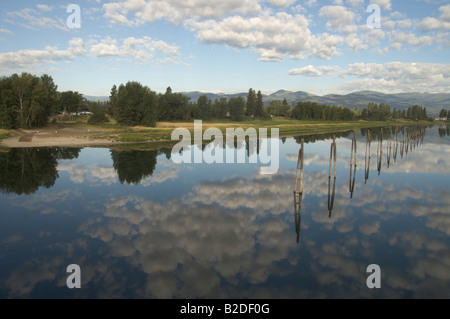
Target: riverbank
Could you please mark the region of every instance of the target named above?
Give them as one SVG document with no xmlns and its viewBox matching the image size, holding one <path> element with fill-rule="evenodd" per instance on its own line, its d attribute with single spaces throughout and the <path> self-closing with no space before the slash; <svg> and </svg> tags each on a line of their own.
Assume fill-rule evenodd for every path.
<svg viewBox="0 0 450 319">
<path fill-rule="evenodd" d="M 141 127 L 122 127 L 113 122 L 101 125 L 90 125 L 81 119 L 80 121 L 66 122 L 55 124 L 50 124 L 42 128 L 30 130 L 0 130 L 0 146 L 6 148 L 51 147 L 108 147 L 132 145 L 150 146 L 172 144 L 178 141 L 171 141 L 171 134 L 175 128 L 187 128 L 193 135 L 194 127 L 194 122 L 159 122 L 155 128 Z M 253 120 L 238 122 L 225 121 L 203 122 L 203 130 L 213 127 L 225 132 L 227 128 L 253 128 L 257 130 L 261 128 L 267 128 L 270 135 L 270 129 L 278 128 L 280 137 L 284 137 L 349 131 L 364 128 L 388 126 L 398 126 L 424 124 L 433 124 L 429 122 L 420 122 L 403 120 L 378 122 L 372 121 L 329 122 L 301 121 L 279 118 L 270 120 Z"/>
</svg>

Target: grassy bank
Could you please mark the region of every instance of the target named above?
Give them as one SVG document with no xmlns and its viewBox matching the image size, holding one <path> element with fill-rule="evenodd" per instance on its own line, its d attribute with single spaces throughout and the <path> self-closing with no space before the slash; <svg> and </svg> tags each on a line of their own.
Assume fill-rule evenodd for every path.
<svg viewBox="0 0 450 319">
<path fill-rule="evenodd" d="M 203 122 L 202 127 L 203 131 L 209 128 L 219 128 L 225 136 L 226 128 L 241 128 L 245 130 L 249 128 L 254 128 L 257 132 L 262 128 L 267 128 L 269 137 L 272 129 L 279 128 L 279 137 L 286 137 L 326 133 L 341 132 L 357 129 L 375 127 L 412 125 L 423 124 L 430 124 L 430 122 L 421 122 L 400 120 L 396 121 L 361 121 L 339 122 L 301 121 L 279 118 L 271 120 L 256 120 L 237 122 L 225 121 Z M 194 132 L 194 123 L 193 122 L 164 122 L 158 123 L 156 128 L 135 127 L 126 129 L 117 127 L 115 133 L 120 137 L 118 141 L 125 142 L 155 142 L 170 141 L 173 130 L 177 128 L 184 128 L 189 129 L 193 138 Z M 113 127 L 109 126 L 110 130 Z"/>
<path fill-rule="evenodd" d="M 8 130 L 0 129 L 0 141 L 2 140 L 10 137 L 9 131 Z"/>
<path fill-rule="evenodd" d="M 187 128 L 191 133 L 191 137 L 194 138 L 194 121 L 180 122 L 159 122 L 155 128 L 143 127 L 124 127 L 119 125 L 113 120 L 107 124 L 91 125 L 87 123 L 86 118 L 78 118 L 71 122 L 65 122 L 50 124 L 40 129 L 40 133 L 36 135 L 36 139 L 50 138 L 71 137 L 87 141 L 108 141 L 108 147 L 140 148 L 151 149 L 165 146 L 169 147 L 178 141 L 171 141 L 172 131 L 177 128 Z M 267 120 L 258 119 L 235 122 L 226 120 L 202 122 L 203 131 L 209 128 L 219 128 L 225 136 L 226 128 L 241 128 L 245 130 L 253 127 L 257 132 L 262 128 L 267 128 L 269 137 L 271 129 L 278 128 L 280 137 L 286 137 L 327 133 L 338 133 L 365 128 L 389 126 L 399 126 L 423 124 L 433 124 L 429 122 L 422 122 L 401 120 L 393 121 L 356 121 L 338 122 L 316 121 L 303 121 L 281 118 L 275 118 Z M 21 132 L 0 130 L 0 139 L 20 135 Z M 31 129 L 27 134 L 34 133 Z"/>
</svg>

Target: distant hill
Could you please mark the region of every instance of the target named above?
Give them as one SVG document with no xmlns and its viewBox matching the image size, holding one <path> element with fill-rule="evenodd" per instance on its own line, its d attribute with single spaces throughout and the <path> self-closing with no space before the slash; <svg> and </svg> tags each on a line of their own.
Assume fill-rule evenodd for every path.
<svg viewBox="0 0 450 319">
<path fill-rule="evenodd" d="M 263 95 L 265 104 L 269 103 L 273 100 L 277 100 L 281 101 L 285 99 L 291 104 L 293 103 L 310 101 L 321 104 L 346 106 L 352 109 L 356 107 L 362 108 L 368 105 L 369 102 L 382 103 L 389 105 L 391 109 L 395 108 L 402 110 L 414 105 L 418 105 L 423 107 L 427 107 L 427 111 L 434 116 L 438 114 L 442 108 L 450 109 L 450 93 L 409 93 L 389 94 L 373 91 L 361 91 L 355 92 L 345 95 L 332 94 L 320 96 L 301 91 L 296 92 L 284 90 L 280 90 L 269 95 Z M 226 97 L 228 98 L 238 96 L 246 97 L 248 92 L 233 94 L 211 94 L 196 92 L 193 95 L 192 92 L 185 92 L 183 94 L 188 95 L 193 101 L 197 100 L 199 96 L 206 94 L 210 98 L 214 100 L 215 98 Z"/>
<path fill-rule="evenodd" d="M 86 100 L 96 102 L 100 102 L 109 101 L 109 97 L 103 96 L 89 96 L 83 95 L 84 98 L 86 98 Z"/>
<path fill-rule="evenodd" d="M 265 104 L 269 103 L 273 100 L 277 100 L 281 101 L 285 99 L 291 104 L 293 103 L 310 101 L 321 104 L 347 106 L 352 109 L 356 107 L 361 108 L 367 106 L 369 102 L 382 103 L 389 105 L 391 109 L 396 108 L 402 110 L 414 105 L 418 105 L 423 107 L 427 107 L 427 111 L 433 116 L 437 116 L 442 108 L 450 109 L 450 93 L 410 93 L 386 94 L 374 91 L 361 91 L 355 92 L 345 95 L 332 94 L 320 96 L 301 91 L 296 92 L 284 90 L 280 90 L 268 95 L 263 95 Z M 196 91 L 190 92 L 180 92 L 189 97 L 192 101 L 196 101 L 200 96 L 205 95 L 210 99 L 214 100 L 222 97 L 229 98 L 242 96 L 240 97 L 247 98 L 248 92 L 230 94 L 220 93 L 212 93 Z M 86 99 L 93 101 L 108 101 L 110 97 L 105 97 L 85 96 Z"/>
</svg>

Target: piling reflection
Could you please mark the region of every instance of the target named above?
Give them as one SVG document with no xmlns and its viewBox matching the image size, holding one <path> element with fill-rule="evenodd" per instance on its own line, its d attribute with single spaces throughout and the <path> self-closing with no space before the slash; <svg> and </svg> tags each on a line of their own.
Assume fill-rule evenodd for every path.
<svg viewBox="0 0 450 319">
<path fill-rule="evenodd" d="M 300 242 L 301 220 L 301 211 L 303 199 L 303 179 L 304 157 L 304 139 L 301 142 L 301 147 L 299 151 L 297 164 L 296 177 L 294 187 L 294 210 L 295 226 L 297 237 L 297 244 L 301 243 Z"/>
<path fill-rule="evenodd" d="M 365 156 L 365 183 L 366 185 L 369 178 L 370 167 L 371 153 L 371 137 L 370 128 L 367 133 L 366 139 Z"/>
<path fill-rule="evenodd" d="M 330 150 L 330 161 L 329 165 L 328 186 L 328 202 L 329 218 L 331 218 L 333 209 L 334 207 L 335 191 L 336 185 L 336 151 L 337 153 L 336 139 L 334 135 Z M 331 190 L 331 183 L 332 169 L 332 165 L 334 168 L 333 180 L 332 193 Z"/>
<path fill-rule="evenodd" d="M 381 131 L 379 136 L 378 137 L 377 156 L 377 167 L 378 175 L 382 174 L 381 173 L 382 162 L 383 152 L 383 130 L 381 127 Z"/>
<path fill-rule="evenodd" d="M 426 127 L 417 125 L 409 127 L 393 127 L 365 129 L 361 130 L 361 135 L 365 137 L 364 164 L 364 183 L 366 186 L 370 178 L 370 174 L 372 151 L 372 141 L 374 137 L 377 139 L 377 162 L 376 164 L 379 177 L 382 171 L 383 163 L 387 163 L 385 167 L 389 170 L 393 163 L 400 165 L 398 154 L 400 154 L 401 160 L 422 144 L 426 133 Z M 297 162 L 294 189 L 294 199 L 295 227 L 297 234 L 297 243 L 299 243 L 301 213 L 304 191 L 304 155 L 305 139 L 299 137 L 295 139 L 300 146 Z M 327 206 L 330 220 L 335 207 L 337 177 L 336 173 L 337 167 L 337 143 L 335 135 L 327 135 L 331 141 L 328 170 L 327 197 Z M 357 182 L 358 152 L 357 146 L 358 142 L 358 132 L 353 130 L 353 135 L 351 141 L 350 153 L 348 190 L 350 195 L 350 199 L 353 199 Z M 348 138 L 349 133 L 341 134 Z M 386 145 L 386 149 L 384 151 L 384 145 Z"/>
<path fill-rule="evenodd" d="M 357 164 L 357 146 L 356 131 L 354 131 L 352 142 L 351 152 L 350 163 L 350 171 L 349 186 L 350 198 L 353 198 L 354 189 L 355 185 L 356 178 Z"/>
</svg>

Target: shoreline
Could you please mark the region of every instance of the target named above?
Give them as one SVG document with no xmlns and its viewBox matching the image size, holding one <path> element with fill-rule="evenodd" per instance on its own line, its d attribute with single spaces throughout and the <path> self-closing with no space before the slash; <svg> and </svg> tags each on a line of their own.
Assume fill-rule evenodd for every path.
<svg viewBox="0 0 450 319">
<path fill-rule="evenodd" d="M 183 123 L 161 123 L 155 128 L 116 128 L 96 126 L 88 126 L 82 123 L 68 124 L 64 126 L 49 126 L 35 130 L 27 130 L 21 129 L 8 131 L 10 136 L 0 140 L 0 147 L 9 149 L 14 148 L 63 147 L 110 147 L 137 145 L 163 145 L 179 143 L 179 140 L 171 140 L 171 133 L 175 127 L 191 127 L 193 123 Z M 308 122 L 300 123 L 287 120 L 275 121 L 272 125 L 265 123 L 259 127 L 269 129 L 280 128 L 279 137 L 292 137 L 306 135 L 339 133 L 366 128 L 393 126 L 426 125 L 439 125 L 438 123 L 422 122 L 344 122 Z M 223 129 L 227 124 L 231 127 L 241 127 L 245 130 L 252 127 L 258 129 L 258 123 L 246 122 L 219 123 L 205 123 L 205 129 L 209 127 L 219 127 Z"/>
</svg>

